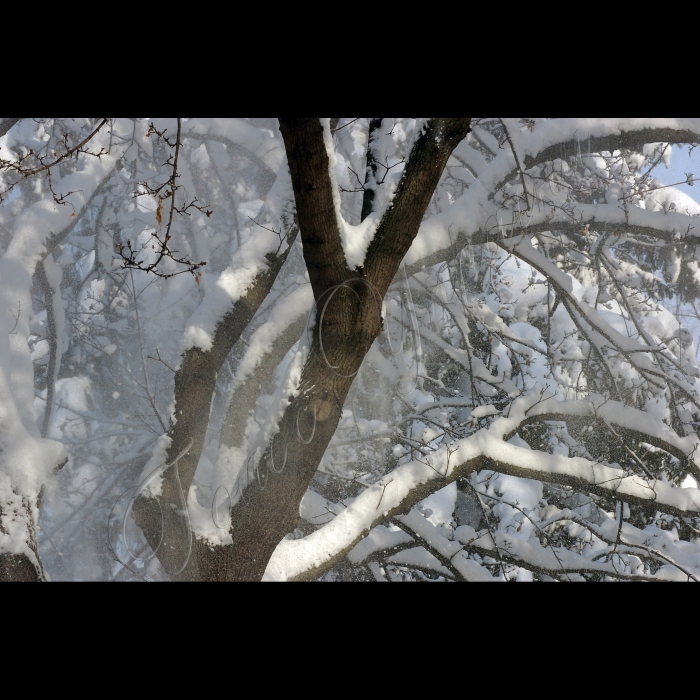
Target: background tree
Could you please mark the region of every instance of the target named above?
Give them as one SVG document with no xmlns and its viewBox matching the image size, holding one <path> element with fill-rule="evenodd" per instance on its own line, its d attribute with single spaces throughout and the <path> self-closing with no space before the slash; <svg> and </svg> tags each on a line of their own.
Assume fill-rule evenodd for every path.
<svg viewBox="0 0 700 700">
<path fill-rule="evenodd" d="M 337 579 L 690 579 L 698 575 L 697 375 L 693 340 L 669 309 L 690 311 L 698 290 L 695 233 L 698 204 L 653 177 L 675 145 L 700 142 L 696 120 L 474 119 L 441 119 L 325 119 L 321 120 L 5 120 L 0 123 L 3 203 L 0 209 L 0 378 L 7 400 L 0 415 L 0 575 L 6 578 Z"/>
</svg>

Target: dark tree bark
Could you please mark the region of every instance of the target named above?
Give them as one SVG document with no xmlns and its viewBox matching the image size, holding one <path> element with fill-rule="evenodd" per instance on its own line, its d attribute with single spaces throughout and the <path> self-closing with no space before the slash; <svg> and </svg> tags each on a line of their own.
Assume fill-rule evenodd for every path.
<svg viewBox="0 0 700 700">
<path fill-rule="evenodd" d="M 158 549 L 157 556 L 167 573 L 173 578 L 195 580 L 200 578 L 196 549 L 190 554 L 190 538 L 183 515 L 185 498 L 192 483 L 204 444 L 217 376 L 230 351 L 250 322 L 270 290 L 290 251 L 299 229 L 297 225 L 293 225 L 287 237 L 287 247 L 281 254 L 268 256 L 268 267 L 255 278 L 245 295 L 236 302 L 217 327 L 211 349 L 207 351 L 197 348 L 187 351 L 175 376 L 175 420 L 167 434 L 171 441 L 166 454 L 166 463 L 171 463 L 191 441 L 191 446 L 177 464 L 177 470 L 171 466 L 165 472 L 159 502 L 142 496 L 135 502 L 133 513 L 151 548 Z M 185 569 L 177 574 L 186 561 Z"/>
<path fill-rule="evenodd" d="M 414 238 L 452 150 L 469 132 L 469 119 L 447 118 L 431 120 L 415 143 L 391 205 L 381 221 L 362 269 L 348 270 L 341 242 L 322 127 L 318 119 L 284 119 L 279 119 L 290 167 L 305 260 L 317 305 L 316 327 L 309 358 L 303 368 L 298 396 L 292 398 L 256 474 L 232 510 L 231 545 L 210 550 L 206 577 L 230 580 L 260 580 L 276 546 L 298 521 L 299 505 L 335 431 L 352 381 L 371 345 L 381 330 L 380 308 L 384 296 Z M 272 469 L 269 457 L 271 451 L 280 473 Z M 280 470 L 286 448 L 286 461 Z"/>
<path fill-rule="evenodd" d="M 39 572 L 26 555 L 16 555 L 4 554 L 0 556 L 0 581 L 7 582 L 38 582 L 43 580 Z"/>
</svg>

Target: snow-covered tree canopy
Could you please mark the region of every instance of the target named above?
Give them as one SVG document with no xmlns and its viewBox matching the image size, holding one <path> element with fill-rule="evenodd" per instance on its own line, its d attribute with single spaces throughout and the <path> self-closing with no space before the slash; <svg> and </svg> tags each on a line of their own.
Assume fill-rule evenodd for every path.
<svg viewBox="0 0 700 700">
<path fill-rule="evenodd" d="M 679 323 L 678 308 L 695 309 L 700 291 L 700 204 L 655 178 L 676 151 L 700 144 L 700 119 L 360 118 L 304 119 L 23 119 L 0 119 L 0 580 L 588 580 L 696 580 L 700 575 L 700 378 L 694 336 Z"/>
</svg>

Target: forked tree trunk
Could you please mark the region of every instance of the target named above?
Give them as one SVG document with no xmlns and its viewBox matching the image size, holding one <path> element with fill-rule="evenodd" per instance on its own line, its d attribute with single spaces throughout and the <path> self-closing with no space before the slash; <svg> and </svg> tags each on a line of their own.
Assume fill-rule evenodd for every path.
<svg viewBox="0 0 700 700">
<path fill-rule="evenodd" d="M 205 578 L 232 580 L 261 580 L 270 558 L 281 539 L 297 525 L 300 504 L 338 424 L 346 396 L 366 354 L 381 329 L 380 307 L 384 296 L 414 238 L 452 150 L 469 132 L 469 119 L 447 118 L 431 120 L 416 140 L 391 206 L 381 220 L 362 269 L 349 271 L 341 244 L 322 126 L 318 119 L 284 119 L 279 119 L 292 178 L 305 260 L 317 305 L 316 327 L 310 355 L 302 371 L 299 394 L 290 402 L 260 464 L 232 511 L 232 545 L 210 549 L 200 544 L 198 548 L 199 566 Z M 271 450 L 276 471 L 268 460 Z"/>
<path fill-rule="evenodd" d="M 252 318 L 282 265 L 274 265 L 218 327 L 213 351 L 189 350 L 176 377 L 175 395 L 177 421 L 171 430 L 172 443 L 168 453 L 170 460 L 192 439 L 193 446 L 179 464 L 179 484 L 173 469 L 166 474 L 159 506 L 140 498 L 134 509 L 138 522 L 165 569 L 174 580 L 260 580 L 277 543 L 298 523 L 299 505 L 335 431 L 352 381 L 371 345 L 381 330 L 381 301 L 416 233 L 452 150 L 469 131 L 469 119 L 432 119 L 417 139 L 389 210 L 385 213 L 370 246 L 363 269 L 349 271 L 342 248 L 322 127 L 319 119 L 280 119 L 293 185 L 304 255 L 317 307 L 317 322 L 310 355 L 302 371 L 299 395 L 287 406 L 276 434 L 231 513 L 232 545 L 211 548 L 201 541 L 194 541 L 192 554 L 184 526 L 181 490 L 187 494 L 201 453 L 217 373 L 232 345 Z M 186 568 L 179 570 L 189 556 Z"/>
</svg>

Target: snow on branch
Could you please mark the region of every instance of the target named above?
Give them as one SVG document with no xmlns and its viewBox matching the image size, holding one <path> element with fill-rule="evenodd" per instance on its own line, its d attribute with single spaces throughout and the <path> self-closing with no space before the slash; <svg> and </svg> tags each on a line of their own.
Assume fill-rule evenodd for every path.
<svg viewBox="0 0 700 700">
<path fill-rule="evenodd" d="M 399 467 L 367 489 L 333 520 L 312 534 L 299 540 L 286 540 L 280 543 L 268 565 L 267 576 L 274 579 L 315 578 L 345 555 L 373 528 L 390 518 L 407 512 L 410 507 L 451 482 L 479 470 L 488 469 L 514 476 L 570 486 L 575 489 L 622 500 L 680 516 L 686 516 L 700 513 L 700 490 L 679 488 L 580 457 L 571 458 L 528 449 L 505 442 L 504 438 L 514 433 L 528 418 L 528 410 L 535 408 L 542 397 L 535 393 L 512 402 L 509 416 L 498 418 L 487 428 Z M 575 415 L 581 411 L 581 404 L 574 402 L 570 411 Z"/>
<path fill-rule="evenodd" d="M 633 146 L 640 151 L 645 144 L 666 141 L 677 143 L 700 143 L 700 123 L 696 120 L 640 120 L 616 119 L 597 120 L 577 119 L 544 121 L 537 124 L 532 133 L 525 131 L 517 133 L 517 149 L 506 147 L 499 151 L 493 160 L 479 170 L 478 175 L 466 191 L 445 210 L 429 217 L 422 223 L 417 236 L 405 258 L 407 269 L 412 273 L 424 266 L 442 262 L 464 246 L 479 244 L 523 230 L 534 232 L 553 229 L 580 231 L 586 226 L 601 234 L 617 232 L 648 236 L 669 242 L 677 242 L 686 237 L 700 235 L 696 217 L 673 211 L 658 212 L 614 201 L 591 203 L 577 202 L 562 206 L 559 196 L 544 194 L 528 170 L 549 161 L 581 158 L 597 152 L 606 144 L 613 150 Z M 523 207 L 510 211 L 494 196 L 513 180 L 517 182 Z M 523 159 L 526 170 L 523 178 L 516 162 L 516 151 Z M 578 148 L 565 150 L 565 144 L 575 143 Z M 511 138 L 515 132 L 511 123 L 508 132 Z M 587 137 L 589 132 L 592 138 L 589 151 Z"/>
<path fill-rule="evenodd" d="M 528 236 L 523 236 L 499 241 L 499 245 L 505 250 L 512 253 L 541 273 L 553 284 L 560 295 L 571 319 L 588 341 L 592 343 L 605 367 L 608 366 L 603 352 L 604 340 L 623 355 L 630 365 L 649 381 L 658 385 L 658 379 L 671 383 L 679 389 L 700 409 L 700 399 L 696 395 L 694 387 L 654 364 L 647 354 L 658 352 L 664 348 L 645 345 L 623 335 L 616 330 L 593 309 L 584 302 L 577 300 L 572 291 L 572 281 L 568 274 L 563 271 L 553 262 L 534 248 Z"/>
<path fill-rule="evenodd" d="M 280 254 L 287 252 L 296 232 L 294 200 L 288 168 L 284 162 L 279 170 L 277 178 L 265 202 L 262 212 L 246 226 L 250 233 L 243 245 L 235 252 L 229 265 L 219 274 L 215 284 L 204 284 L 205 296 L 189 321 L 185 332 L 181 349 L 183 353 L 192 348 L 198 347 L 206 351 L 211 349 L 216 330 L 224 317 L 251 287 L 258 275 L 268 269 L 270 262 Z"/>
<path fill-rule="evenodd" d="M 32 275 L 37 262 L 42 258 L 45 246 L 49 240 L 60 236 L 62 230 L 73 225 L 89 204 L 92 196 L 114 169 L 117 154 L 85 159 L 84 166 L 79 170 L 64 177 L 55 184 L 55 190 L 65 194 L 62 203 L 70 206 L 61 206 L 51 199 L 44 199 L 32 205 L 17 218 L 14 225 L 12 239 L 5 254 L 5 259 L 12 259 L 24 267 Z"/>
<path fill-rule="evenodd" d="M 531 134 L 523 134 L 523 148 L 525 155 L 525 167 L 529 168 L 539 163 L 558 158 L 567 153 L 573 155 L 605 151 L 611 152 L 624 149 L 640 150 L 645 144 L 662 142 L 675 143 L 700 143 L 700 119 L 640 118 L 567 118 L 540 122 L 533 130 Z"/>
</svg>

